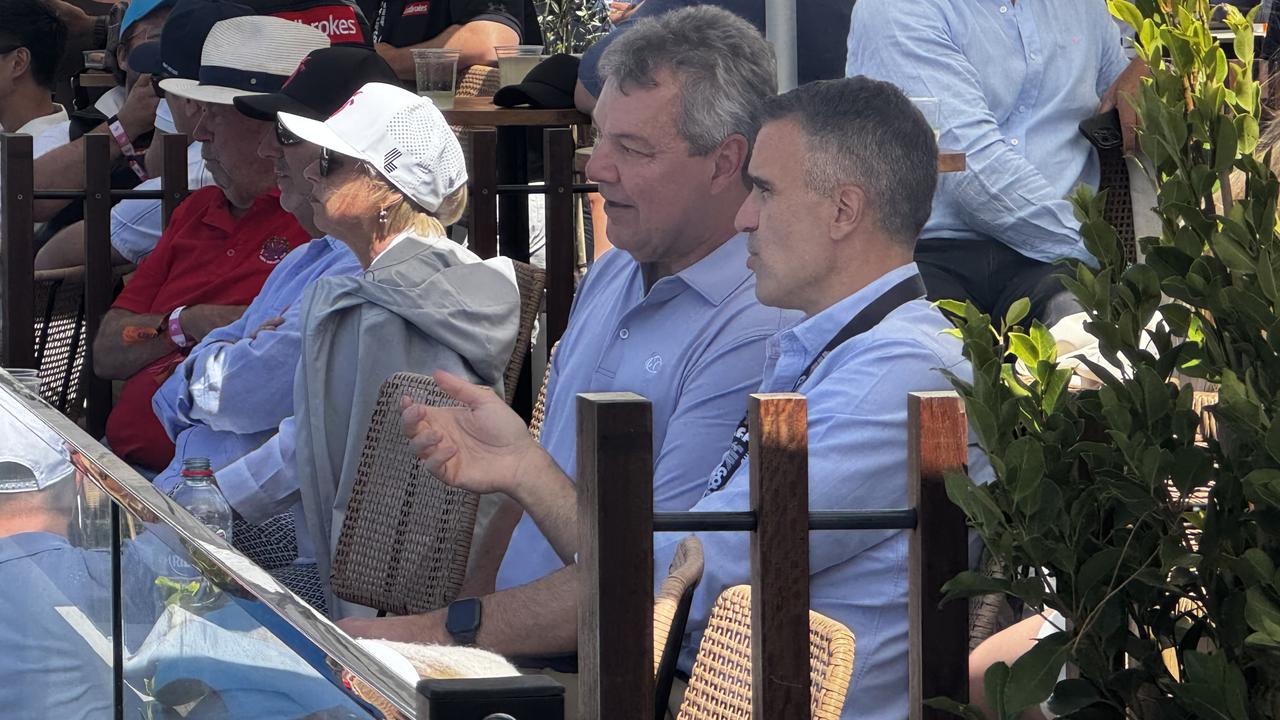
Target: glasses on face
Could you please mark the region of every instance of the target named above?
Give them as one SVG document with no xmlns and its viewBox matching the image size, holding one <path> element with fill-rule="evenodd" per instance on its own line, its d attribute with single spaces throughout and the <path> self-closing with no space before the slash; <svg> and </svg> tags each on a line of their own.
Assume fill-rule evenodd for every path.
<svg viewBox="0 0 1280 720">
<path fill-rule="evenodd" d="M 339 154 L 331 151 L 327 148 L 322 148 L 319 163 L 319 175 L 322 177 L 327 177 L 340 166 Z"/>
<path fill-rule="evenodd" d="M 277 142 L 282 146 L 289 146 L 296 145 L 304 141 L 299 137 L 286 128 L 284 124 L 278 119 L 275 126 L 275 131 Z"/>
</svg>

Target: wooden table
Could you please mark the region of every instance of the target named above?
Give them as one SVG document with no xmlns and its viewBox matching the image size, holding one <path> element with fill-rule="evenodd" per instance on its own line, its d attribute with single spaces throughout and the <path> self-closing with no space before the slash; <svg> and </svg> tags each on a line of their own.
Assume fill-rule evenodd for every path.
<svg viewBox="0 0 1280 720">
<path fill-rule="evenodd" d="M 494 105 L 491 97 L 457 97 L 454 101 L 454 108 L 441 111 L 449 124 L 467 127 L 510 127 L 517 126 L 536 127 L 586 125 L 591 124 L 591 118 L 575 109 L 557 109 L 505 108 Z"/>
</svg>

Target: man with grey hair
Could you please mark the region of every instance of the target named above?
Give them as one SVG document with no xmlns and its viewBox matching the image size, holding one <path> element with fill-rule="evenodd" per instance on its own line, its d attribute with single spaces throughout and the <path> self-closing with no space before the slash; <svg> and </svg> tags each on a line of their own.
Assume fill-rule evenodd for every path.
<svg viewBox="0 0 1280 720">
<path fill-rule="evenodd" d="M 928 219 L 937 173 L 937 149 L 930 126 L 904 95 L 887 83 L 859 77 L 809 84 L 765 102 L 748 172 L 753 190 L 737 214 L 737 227 L 748 234 L 749 266 L 755 271 L 757 296 L 763 304 L 802 311 L 807 319 L 770 340 L 760 392 L 801 392 L 807 397 L 810 510 L 882 509 L 906 506 L 909 469 L 907 413 L 908 393 L 950 389 L 941 368 L 966 379 L 971 373 L 958 341 L 943 332 L 951 326 L 928 301 L 912 255 L 919 230 Z M 846 719 L 899 720 L 908 715 L 907 532 L 888 530 L 812 534 L 810 540 L 811 608 L 846 625 L 857 638 L 857 665 L 842 714 Z M 489 390 L 440 373 L 436 379 L 465 409 L 409 407 L 403 415 L 405 430 L 427 468 L 448 483 L 478 492 L 501 492 L 520 501 L 563 558 L 577 553 L 576 493 L 570 482 L 522 432 L 522 422 Z M 699 533 L 706 566 L 691 607 L 679 668 L 689 671 L 715 600 L 727 587 L 750 582 L 749 537 L 743 533 Z M 745 417 L 736 431 L 720 438 L 724 460 L 707 476 L 687 467 L 689 477 L 701 477 L 704 496 L 692 509 L 698 512 L 749 510 L 749 433 Z M 683 536 L 676 534 L 656 535 L 654 570 L 666 568 Z M 990 480 L 990 464 L 972 441 L 968 467 L 977 479 Z"/>
<path fill-rule="evenodd" d="M 541 440 L 549 461 L 571 475 L 576 467 L 575 397 L 581 392 L 632 391 L 652 400 L 656 510 L 688 510 L 706 489 L 699 476 L 720 461 L 721 445 L 745 410 L 746 394 L 758 386 L 764 342 L 798 316 L 762 306 L 755 300 L 755 284 L 746 266 L 747 238 L 734 229 L 734 217 L 749 192 L 744 179 L 757 108 L 775 89 L 773 53 L 751 25 L 723 10 L 699 6 L 640 23 L 611 47 L 603 65 L 607 79 L 595 117 L 599 138 L 586 172 L 601 186 L 615 248 L 597 260 L 581 286 L 568 329 L 554 357 Z M 542 656 L 576 650 L 576 579 L 529 517 L 511 534 L 521 509 L 509 499 L 475 550 L 475 563 L 459 600 L 450 609 L 413 617 L 347 621 L 350 630 L 437 643 L 481 644 L 507 655 Z"/>
</svg>

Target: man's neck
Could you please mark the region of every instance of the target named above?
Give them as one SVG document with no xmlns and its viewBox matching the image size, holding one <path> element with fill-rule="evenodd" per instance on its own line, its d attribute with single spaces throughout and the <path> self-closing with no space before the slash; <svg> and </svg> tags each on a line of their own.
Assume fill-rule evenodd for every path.
<svg viewBox="0 0 1280 720">
<path fill-rule="evenodd" d="M 7 518 L 0 518 L 0 537 L 6 537 L 26 533 L 48 533 L 65 537 L 67 529 L 67 520 L 64 516 L 60 518 L 50 514 L 20 514 L 15 517 Z"/>
<path fill-rule="evenodd" d="M 865 258 L 832 258 L 833 267 L 841 268 L 843 272 L 832 276 L 822 289 L 815 292 L 803 308 L 799 308 L 809 317 L 816 315 L 864 289 L 888 273 L 913 261 L 911 254 L 895 250 L 878 254 L 875 260 L 869 261 Z"/>
<path fill-rule="evenodd" d="M 738 233 L 732 222 L 722 223 L 706 232 L 684 253 L 679 256 L 655 262 L 643 263 L 641 267 L 646 293 L 662 278 L 676 274 L 696 264 L 712 253 Z"/>
<path fill-rule="evenodd" d="M 17 132 L 28 123 L 35 119 L 55 113 L 58 107 L 51 101 L 48 91 L 32 85 L 25 85 L 14 89 L 10 96 L 0 101 L 0 125 L 8 132 Z"/>
</svg>

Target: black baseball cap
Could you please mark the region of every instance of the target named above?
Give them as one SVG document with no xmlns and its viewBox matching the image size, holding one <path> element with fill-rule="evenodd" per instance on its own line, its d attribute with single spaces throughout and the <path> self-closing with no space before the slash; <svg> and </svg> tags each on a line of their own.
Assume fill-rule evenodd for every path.
<svg viewBox="0 0 1280 720">
<path fill-rule="evenodd" d="M 533 68 L 521 83 L 501 88 L 495 95 L 493 100 L 494 104 L 503 107 L 513 107 L 523 105 L 541 109 L 557 109 L 574 107 L 574 92 L 578 74 L 579 58 L 564 53 L 553 55 Z"/>
<path fill-rule="evenodd" d="M 175 77 L 193 80 L 198 79 L 203 45 L 213 26 L 222 20 L 256 14 L 249 6 L 227 0 L 179 0 L 163 26 L 159 39 L 139 45 L 128 57 L 130 68 L 136 72 L 166 77 Z"/>
<path fill-rule="evenodd" d="M 339 46 L 313 50 L 302 62 L 279 92 L 235 98 L 233 102 L 241 113 L 253 119 L 271 122 L 275 121 L 280 111 L 322 121 L 334 113 L 364 85 L 373 82 L 399 85 L 400 81 L 387 62 L 371 48 L 355 46 Z"/>
</svg>

